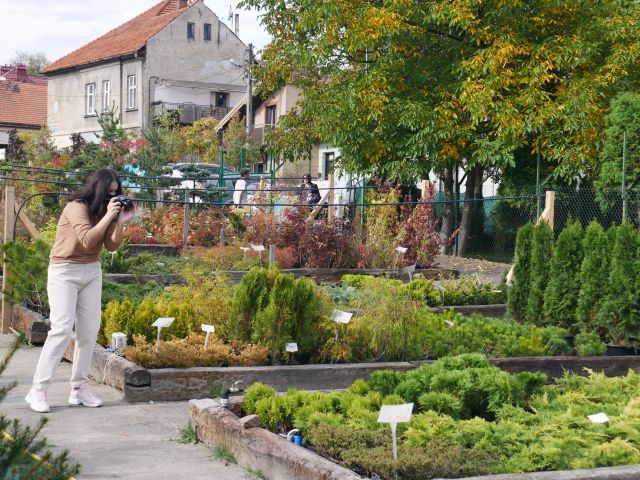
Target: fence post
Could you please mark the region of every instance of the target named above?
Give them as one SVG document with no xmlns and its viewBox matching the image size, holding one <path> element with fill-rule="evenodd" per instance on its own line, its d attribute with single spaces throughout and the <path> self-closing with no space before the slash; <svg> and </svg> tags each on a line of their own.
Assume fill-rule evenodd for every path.
<svg viewBox="0 0 640 480">
<path fill-rule="evenodd" d="M 334 205 L 333 207 L 334 199 L 334 174 L 330 173 L 328 176 L 329 185 L 328 208 L 328 221 L 332 221 L 334 216 Z"/>
<path fill-rule="evenodd" d="M 13 240 L 14 236 L 15 214 L 15 187 L 8 185 L 5 189 L 5 207 L 4 242 Z M 9 298 L 11 291 L 9 284 L 9 275 L 6 260 L 3 265 L 2 302 L 2 318 L 1 333 L 6 334 L 10 332 L 11 316 L 11 302 Z"/>
<path fill-rule="evenodd" d="M 362 242 L 363 211 L 364 195 L 364 186 L 360 187 L 356 186 L 355 198 L 356 200 L 356 205 L 354 218 L 355 236 L 357 244 L 361 244 Z M 361 197 L 361 191 L 362 193 L 362 200 Z"/>
<path fill-rule="evenodd" d="M 555 200 L 555 191 L 547 191 L 545 198 L 545 208 L 542 215 L 543 219 L 548 223 L 553 232 L 554 226 Z"/>
<path fill-rule="evenodd" d="M 276 249 L 275 245 L 269 245 L 269 255 L 268 259 L 269 263 L 270 266 L 274 264 L 275 264 L 276 254 Z"/>
<path fill-rule="evenodd" d="M 188 244 L 189 219 L 189 197 L 190 193 L 189 189 L 185 189 L 184 205 L 183 224 L 183 249 L 186 249 Z"/>
</svg>

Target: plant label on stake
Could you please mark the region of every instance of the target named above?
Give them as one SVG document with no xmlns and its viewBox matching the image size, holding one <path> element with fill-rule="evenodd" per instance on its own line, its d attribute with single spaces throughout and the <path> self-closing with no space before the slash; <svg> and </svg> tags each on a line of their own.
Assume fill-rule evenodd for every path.
<svg viewBox="0 0 640 480">
<path fill-rule="evenodd" d="M 409 422 L 411 418 L 414 403 L 407 403 L 409 404 L 391 405 L 382 405 L 377 422 L 380 423 L 389 423 L 392 431 L 392 447 L 393 459 L 397 461 L 397 438 L 396 434 L 397 424 L 400 423 Z"/>
<path fill-rule="evenodd" d="M 156 350 L 157 352 L 159 346 L 160 340 L 160 333 L 162 328 L 164 328 L 168 327 L 172 324 L 175 319 L 174 317 L 160 317 L 151 325 L 154 327 L 158 328 L 156 346 Z"/>
<path fill-rule="evenodd" d="M 403 268 L 402 270 L 403 272 L 408 274 L 410 283 L 412 280 L 412 276 L 415 271 L 416 267 L 416 264 L 414 264 Z"/>
<path fill-rule="evenodd" d="M 342 324 L 348 324 L 353 316 L 353 312 L 348 312 L 339 310 L 334 308 L 331 318 L 334 322 Z"/>
<path fill-rule="evenodd" d="M 247 252 L 251 250 L 251 248 L 249 247 L 240 247 L 240 248 L 243 252 L 243 259 L 247 258 L 246 257 Z"/>
<path fill-rule="evenodd" d="M 433 285 L 434 289 L 435 289 L 442 292 L 442 301 L 443 307 L 445 304 L 445 290 L 441 282 L 439 281 L 433 281 Z"/>
<path fill-rule="evenodd" d="M 208 341 L 209 334 L 215 332 L 215 328 L 213 325 L 205 324 L 201 324 L 201 328 L 205 333 L 206 331 L 204 348 L 207 349 Z"/>
<path fill-rule="evenodd" d="M 253 245 L 251 246 L 253 250 L 259 253 L 259 258 L 261 262 L 261 257 L 262 253 L 265 249 L 266 248 L 262 245 Z"/>
<path fill-rule="evenodd" d="M 286 346 L 286 352 L 293 353 L 297 352 L 298 350 L 298 348 L 297 343 L 293 342 L 294 343 L 287 343 Z"/>
<path fill-rule="evenodd" d="M 601 412 L 596 414 L 588 415 L 589 420 L 590 420 L 594 423 L 606 423 L 610 421 L 609 417 L 603 412 Z"/>
<path fill-rule="evenodd" d="M 395 250 L 401 254 L 403 254 L 407 252 L 408 248 L 407 247 L 398 246 Z"/>
</svg>

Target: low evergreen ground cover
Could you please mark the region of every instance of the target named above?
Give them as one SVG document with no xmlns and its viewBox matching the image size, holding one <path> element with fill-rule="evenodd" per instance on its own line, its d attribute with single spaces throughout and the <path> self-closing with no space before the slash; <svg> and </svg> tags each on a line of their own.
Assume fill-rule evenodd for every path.
<svg viewBox="0 0 640 480">
<path fill-rule="evenodd" d="M 321 393 L 292 390 L 282 396 L 276 396 L 274 389 L 261 384 L 254 384 L 245 392 L 244 413 L 257 413 L 266 427 L 279 433 L 297 427 L 304 436 L 304 443 L 318 452 L 364 475 L 379 474 L 383 479 L 424 480 L 439 477 L 453 478 L 490 473 L 512 473 L 599 467 L 640 463 L 640 414 L 639 375 L 631 370 L 626 377 L 611 378 L 591 372 L 586 378 L 568 373 L 551 385 L 546 385 L 545 375 L 538 373 L 508 374 L 489 364 L 482 355 L 468 354 L 455 357 L 447 357 L 409 372 L 377 371 L 367 381 L 355 381 L 346 392 Z M 376 423 L 381 405 L 414 402 L 411 422 L 398 424 L 399 462 L 391 461 L 391 437 L 388 425 Z M 591 423 L 587 415 L 605 412 L 611 420 L 605 424 Z"/>
</svg>

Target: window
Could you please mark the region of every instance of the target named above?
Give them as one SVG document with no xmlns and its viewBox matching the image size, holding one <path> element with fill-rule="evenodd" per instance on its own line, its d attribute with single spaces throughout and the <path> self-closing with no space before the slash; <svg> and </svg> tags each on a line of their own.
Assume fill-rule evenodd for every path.
<svg viewBox="0 0 640 480">
<path fill-rule="evenodd" d="M 187 38 L 190 40 L 194 40 L 195 38 L 195 23 L 189 22 L 187 24 Z"/>
<path fill-rule="evenodd" d="M 86 115 L 96 115 L 95 104 L 95 83 L 90 83 L 85 85 L 85 92 L 86 106 L 85 111 Z"/>
<path fill-rule="evenodd" d="M 211 24 L 207 23 L 205 23 L 204 26 L 204 40 L 207 41 L 211 41 Z"/>
<path fill-rule="evenodd" d="M 335 156 L 335 152 L 328 152 L 324 154 L 324 180 L 328 180 L 329 173 L 331 173 L 333 169 L 333 165 Z"/>
<path fill-rule="evenodd" d="M 105 79 L 102 83 L 102 110 L 103 112 L 107 112 L 109 110 L 110 106 L 110 81 Z"/>
<path fill-rule="evenodd" d="M 210 92 L 210 104 L 215 107 L 227 107 L 227 102 L 228 94 L 225 92 Z"/>
<path fill-rule="evenodd" d="M 276 107 L 275 105 L 273 106 L 268 106 L 266 107 L 265 120 L 265 125 L 268 126 L 272 126 L 272 127 L 276 125 Z"/>
<path fill-rule="evenodd" d="M 129 75 L 127 78 L 128 91 L 127 102 L 127 109 L 131 110 L 136 109 L 136 98 L 137 84 L 136 75 Z"/>
</svg>

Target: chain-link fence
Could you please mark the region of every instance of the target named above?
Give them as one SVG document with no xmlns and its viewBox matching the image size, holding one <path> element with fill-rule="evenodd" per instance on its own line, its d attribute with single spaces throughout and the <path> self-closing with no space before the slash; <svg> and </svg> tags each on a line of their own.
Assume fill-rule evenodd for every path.
<svg viewBox="0 0 640 480">
<path fill-rule="evenodd" d="M 431 227 L 441 231 L 443 224 L 449 224 L 449 230 L 444 235 L 447 253 L 460 256 L 511 263 L 518 229 L 528 222 L 536 220 L 545 206 L 545 191 L 537 196 L 533 185 L 524 191 L 528 193 L 515 197 L 488 197 L 471 200 L 464 200 L 464 193 L 452 201 L 445 201 L 441 192 L 436 192 Z M 606 228 L 621 223 L 623 216 L 636 227 L 640 228 L 640 190 L 628 190 L 624 199 L 620 191 L 599 192 L 588 186 L 555 188 L 554 228 L 556 236 L 570 220 L 580 221 L 585 227 L 594 219 Z M 3 183 L 16 185 L 18 199 L 25 201 L 24 210 L 39 227 L 58 216 L 64 195 L 56 195 L 48 192 L 69 192 L 77 190 L 84 180 L 83 175 L 72 172 L 32 170 L 28 172 L 7 168 Z M 328 182 L 315 180 L 318 184 L 323 203 L 331 204 L 317 216 L 325 218 L 332 205 L 334 214 L 352 224 L 359 220 L 364 222 L 363 229 L 366 235 L 366 221 L 371 210 L 385 206 L 401 210 L 403 206 L 414 207 L 421 194 L 416 188 L 409 188 L 400 195 L 402 202 L 372 203 L 364 193 L 378 187 L 343 184 L 333 187 L 332 196 L 327 195 L 331 187 Z M 178 185 L 166 187 L 166 178 L 143 177 L 148 184 L 149 198 L 141 198 L 139 188 L 131 190 L 139 199 L 139 203 L 151 209 L 164 205 L 196 212 L 211 209 L 219 211 L 227 203 L 217 198 L 211 200 L 207 198 L 208 184 L 193 179 L 193 189 L 185 190 L 181 184 L 185 179 L 177 179 Z M 298 179 L 276 179 L 269 176 L 252 178 L 247 185 L 248 214 L 259 211 L 269 211 L 277 215 L 287 209 L 307 206 Z M 228 196 L 233 193 L 234 181 L 216 181 L 214 186 Z M 462 233 L 464 213 L 466 204 L 469 218 L 468 228 Z M 125 182 L 129 189 L 143 181 L 136 177 Z M 185 214 L 186 228 L 183 236 L 188 237 L 190 231 L 189 216 Z M 18 237 L 22 237 L 25 230 L 18 225 Z"/>
</svg>

